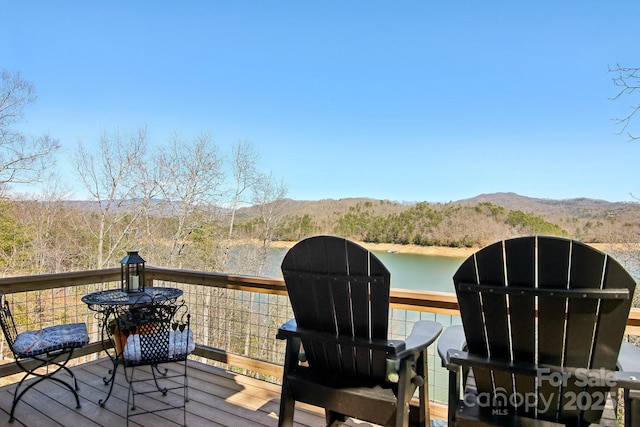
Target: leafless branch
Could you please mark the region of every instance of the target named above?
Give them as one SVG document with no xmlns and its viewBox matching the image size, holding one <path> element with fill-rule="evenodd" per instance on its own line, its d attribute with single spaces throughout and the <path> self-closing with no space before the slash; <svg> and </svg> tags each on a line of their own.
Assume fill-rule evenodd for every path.
<svg viewBox="0 0 640 427">
<path fill-rule="evenodd" d="M 609 67 L 609 72 L 617 74 L 612 79 L 614 85 L 618 88 L 618 92 L 610 99 L 617 100 L 624 96 L 633 95 L 638 92 L 640 92 L 640 68 L 636 67 L 622 67 L 619 65 L 613 68 Z M 627 132 L 627 130 L 631 122 L 631 120 L 640 109 L 640 103 L 631 105 L 631 112 L 624 117 L 614 119 L 615 123 L 621 127 L 619 134 L 626 132 L 630 140 L 635 140 L 640 139 L 640 136 Z"/>
</svg>

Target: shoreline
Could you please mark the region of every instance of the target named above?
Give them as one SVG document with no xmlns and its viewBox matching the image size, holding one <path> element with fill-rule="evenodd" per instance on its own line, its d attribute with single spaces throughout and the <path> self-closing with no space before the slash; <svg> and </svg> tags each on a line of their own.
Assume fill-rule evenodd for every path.
<svg viewBox="0 0 640 427">
<path fill-rule="evenodd" d="M 398 244 L 378 243 L 354 242 L 362 246 L 371 251 L 398 252 L 396 253 L 410 254 L 453 257 L 465 258 L 479 250 L 479 248 L 460 248 L 433 246 L 404 245 Z M 280 241 L 275 241 L 271 242 L 271 247 L 284 248 L 290 248 L 298 242 Z"/>
<path fill-rule="evenodd" d="M 436 246 L 430 246 L 408 245 L 384 243 L 372 243 L 360 242 L 354 241 L 358 244 L 371 251 L 380 251 L 407 254 L 453 257 L 460 258 L 466 258 L 481 249 L 481 247 L 465 248 L 460 248 Z M 619 244 L 593 243 L 586 243 L 589 245 L 601 251 L 610 253 L 614 251 L 622 249 Z M 271 242 L 271 247 L 282 248 L 289 248 L 298 243 L 291 241 L 275 241 Z"/>
<path fill-rule="evenodd" d="M 437 256 L 465 258 L 476 252 L 480 248 L 458 248 L 450 247 L 428 246 L 392 244 L 382 243 L 378 244 L 370 243 L 365 243 L 359 242 L 359 244 L 371 251 L 381 251 L 406 254 Z"/>
</svg>

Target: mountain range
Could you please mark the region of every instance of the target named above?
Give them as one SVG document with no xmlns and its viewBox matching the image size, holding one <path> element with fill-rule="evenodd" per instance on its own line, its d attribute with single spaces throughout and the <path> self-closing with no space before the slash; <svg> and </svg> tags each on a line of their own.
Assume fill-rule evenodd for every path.
<svg viewBox="0 0 640 427">
<path fill-rule="evenodd" d="M 574 217 L 586 219 L 615 217 L 626 222 L 631 222 L 640 226 L 640 202 L 613 202 L 585 197 L 559 200 L 528 197 L 510 192 L 500 192 L 479 195 L 471 198 L 454 201 L 446 203 L 467 206 L 475 206 L 481 203 L 490 203 L 504 208 L 508 210 L 517 210 L 541 216 L 548 219 Z M 338 216 L 348 212 L 358 205 L 366 204 L 378 215 L 400 212 L 409 208 L 416 203 L 400 202 L 368 198 L 345 198 L 343 199 L 326 199 L 314 201 L 286 199 L 281 205 L 281 209 L 285 214 L 298 215 L 309 214 L 315 217 L 323 217 Z M 245 215 L 251 217 L 255 215 L 256 207 L 248 207 L 241 210 Z M 443 203 L 434 203 L 435 206 Z"/>
<path fill-rule="evenodd" d="M 627 241 L 640 239 L 640 202 L 609 202 L 604 200 L 581 198 L 558 200 L 527 197 L 514 193 L 492 193 L 446 203 L 412 203 L 366 198 L 329 199 L 314 201 L 282 200 L 278 202 L 278 210 L 282 216 L 293 218 L 292 223 L 307 215 L 316 232 L 323 233 L 333 233 L 337 224 L 344 223 L 346 216 L 356 216 L 364 227 L 372 227 L 367 218 L 397 218 L 404 213 L 406 218 L 415 218 L 416 207 L 421 212 L 437 212 L 444 217 L 436 229 L 432 224 L 424 233 L 440 236 L 445 245 L 461 240 L 479 242 L 521 234 L 554 234 L 561 233 L 566 236 L 592 242 Z M 238 219 L 249 219 L 259 216 L 259 208 L 247 207 L 238 212 Z M 386 223 L 389 228 L 398 227 L 398 223 L 390 220 Z M 405 215 L 413 209 L 414 213 Z"/>
</svg>

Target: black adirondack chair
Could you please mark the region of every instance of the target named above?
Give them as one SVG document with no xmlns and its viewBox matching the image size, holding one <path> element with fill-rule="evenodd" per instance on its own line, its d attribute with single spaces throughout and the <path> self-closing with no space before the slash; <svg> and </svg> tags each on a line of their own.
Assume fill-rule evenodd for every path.
<svg viewBox="0 0 640 427">
<path fill-rule="evenodd" d="M 487 246 L 465 260 L 453 277 L 462 319 L 462 327 L 448 327 L 439 340 L 438 350 L 445 366 L 450 370 L 449 391 L 449 425 L 522 425 L 525 419 L 543 420 L 568 425 L 581 426 L 599 422 L 610 390 L 614 387 L 638 387 L 638 373 L 616 372 L 617 361 L 636 283 L 627 271 L 610 256 L 580 242 L 556 237 L 531 236 L 506 240 Z M 639 369 L 632 359 L 627 359 L 627 366 Z"/>
<path fill-rule="evenodd" d="M 390 274 L 377 257 L 364 248 L 345 239 L 328 236 L 317 236 L 301 241 L 288 251 L 281 265 L 295 318 L 280 327 L 277 337 L 287 342 L 279 421 L 279 426 L 292 426 L 295 402 L 300 401 L 325 408 L 327 425 L 338 424 L 350 417 L 384 425 L 408 426 L 409 422 L 409 402 L 418 387 L 420 405 L 411 418 L 424 427 L 429 423 L 429 413 L 427 367 L 427 347 L 438 337 L 442 325 L 432 321 L 420 321 L 415 323 L 411 334 L 405 341 L 388 339 L 388 330 Z M 390 378 L 388 366 L 397 366 L 397 383 Z"/>
</svg>

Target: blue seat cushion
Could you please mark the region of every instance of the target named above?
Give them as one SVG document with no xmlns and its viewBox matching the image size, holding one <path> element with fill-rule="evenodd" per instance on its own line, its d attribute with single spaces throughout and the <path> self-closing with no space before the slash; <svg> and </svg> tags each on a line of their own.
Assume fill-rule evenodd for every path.
<svg viewBox="0 0 640 427">
<path fill-rule="evenodd" d="M 16 338 L 13 348 L 17 356 L 22 357 L 31 357 L 66 348 L 75 348 L 85 346 L 89 341 L 87 327 L 85 323 L 68 324 L 57 325 L 37 330 L 22 332 Z"/>
</svg>

